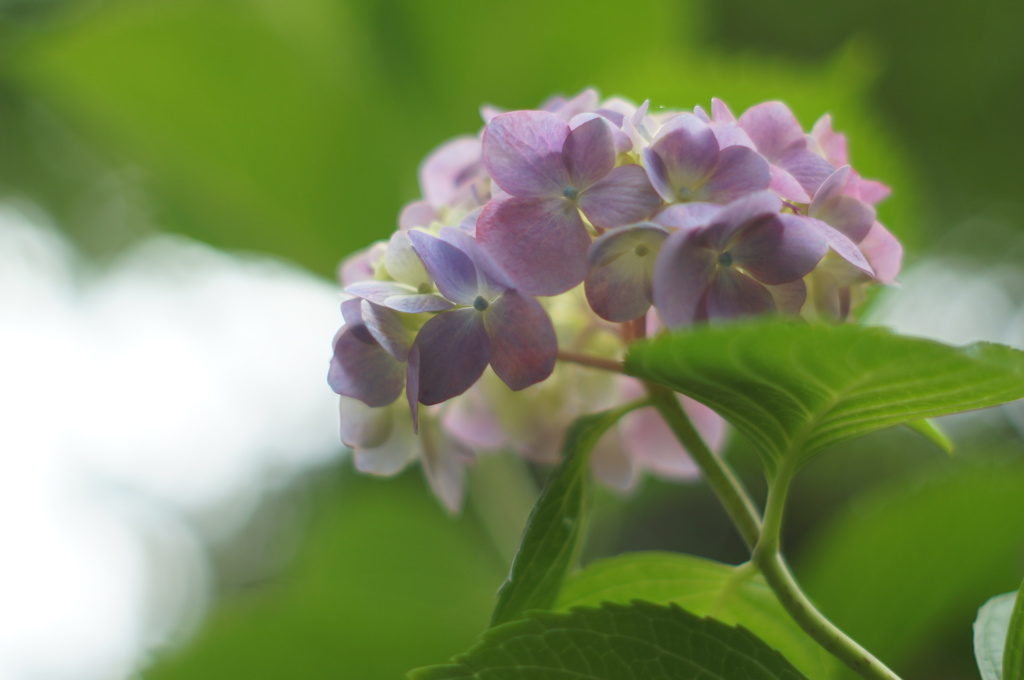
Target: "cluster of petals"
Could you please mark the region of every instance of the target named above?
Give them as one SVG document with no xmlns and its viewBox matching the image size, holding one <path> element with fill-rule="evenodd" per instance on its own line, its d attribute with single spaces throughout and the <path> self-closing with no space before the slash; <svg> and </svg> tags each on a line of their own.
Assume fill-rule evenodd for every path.
<svg viewBox="0 0 1024 680">
<path fill-rule="evenodd" d="M 878 221 L 875 206 L 889 190 L 850 167 L 846 141 L 826 114 L 806 134 L 794 114 L 781 102 L 760 103 L 737 116 L 720 100 L 712 100 L 710 110 L 664 111 L 587 90 L 573 97 L 551 99 L 536 110 L 504 111 L 485 106 L 481 133 L 454 139 L 435 150 L 420 167 L 421 198 L 403 208 L 393 236 L 346 260 L 339 272 L 346 292 L 328 380 L 342 399 L 342 439 L 355 450 L 356 467 L 375 474 L 391 474 L 419 458 L 434 490 L 450 510 L 458 509 L 464 492 L 464 465 L 481 452 L 512 450 L 534 460 L 552 460 L 561 431 L 572 417 L 636 398 L 639 388 L 633 380 L 610 372 L 595 389 L 592 368 L 557 361 L 586 353 L 614 363 L 638 336 L 692 324 L 769 313 L 845 320 L 866 285 L 895 282 L 903 253 L 897 239 Z M 646 408 L 632 413 L 599 445 L 594 457 L 597 475 L 616 488 L 631 488 L 641 470 L 678 478 L 692 472 L 687 456 Z M 721 441 L 721 420 L 693 403 L 684 404 L 709 440 Z"/>
</svg>

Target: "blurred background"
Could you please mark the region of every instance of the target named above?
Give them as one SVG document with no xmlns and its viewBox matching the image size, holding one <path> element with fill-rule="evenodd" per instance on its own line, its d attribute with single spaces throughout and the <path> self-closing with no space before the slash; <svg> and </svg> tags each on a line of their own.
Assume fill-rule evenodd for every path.
<svg viewBox="0 0 1024 680">
<path fill-rule="evenodd" d="M 463 516 L 450 518 L 426 492 L 418 469 L 388 481 L 354 475 L 336 436 L 336 400 L 324 383 L 331 337 L 339 323 L 334 273 L 340 258 L 392 232 L 400 206 L 418 196 L 416 165 L 443 140 L 480 129 L 479 105 L 530 109 L 552 93 L 572 94 L 587 86 L 673 109 L 721 98 L 738 111 L 767 98 L 787 101 L 807 128 L 825 111 L 848 136 L 855 167 L 894 188 L 879 216 L 907 247 L 903 284 L 874 298 L 868 320 L 951 342 L 992 339 L 1024 347 L 1024 41 L 1024 4 L 1010 0 L 934 3 L 701 0 L 450 2 L 403 0 L 1 0 L 0 5 L 0 680 L 391 678 L 464 650 L 484 626 L 529 504 L 525 497 L 496 518 L 472 491 Z M 1011 407 L 946 422 L 959 448 L 952 459 L 907 431 L 891 431 L 828 451 L 802 474 L 793 495 L 786 540 L 796 570 L 826 614 L 909 678 L 974 678 L 969 625 L 982 601 L 1018 586 L 1024 570 L 1024 409 Z M 705 488 L 648 481 L 631 498 L 601 495 L 588 558 L 637 548 L 682 550 L 733 562 L 744 560 L 743 549 Z M 728 454 L 753 488 L 761 488 L 755 456 L 737 439 Z M 473 471 L 478 480 L 516 474 L 494 458 Z"/>
</svg>

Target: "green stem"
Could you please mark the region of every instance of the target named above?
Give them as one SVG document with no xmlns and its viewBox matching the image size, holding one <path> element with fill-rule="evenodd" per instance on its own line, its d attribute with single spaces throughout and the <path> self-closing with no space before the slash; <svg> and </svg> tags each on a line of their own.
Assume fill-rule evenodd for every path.
<svg viewBox="0 0 1024 680">
<path fill-rule="evenodd" d="M 787 455 L 776 471 L 770 487 L 765 511 L 761 537 L 753 551 L 752 561 L 759 569 L 782 605 L 803 630 L 824 648 L 864 678 L 871 680 L 899 680 L 898 676 L 882 662 L 835 626 L 813 605 L 799 586 L 781 553 L 781 530 L 785 504 L 794 470 L 792 461 L 796 460 L 795 456 Z"/>
<path fill-rule="evenodd" d="M 761 534 L 761 521 L 759 513 L 748 492 L 725 461 L 712 454 L 681 407 L 674 393 L 666 388 L 649 382 L 644 382 L 651 400 L 677 438 L 700 468 L 705 478 L 724 507 L 749 549 L 753 550 Z"/>
</svg>

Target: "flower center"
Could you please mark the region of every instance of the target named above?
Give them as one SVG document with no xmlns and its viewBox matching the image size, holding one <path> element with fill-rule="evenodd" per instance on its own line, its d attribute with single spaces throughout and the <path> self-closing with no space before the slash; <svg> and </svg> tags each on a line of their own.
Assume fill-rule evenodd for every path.
<svg viewBox="0 0 1024 680">
<path fill-rule="evenodd" d="M 724 267 L 728 267 L 732 265 L 733 261 L 733 256 L 728 252 L 722 252 L 718 257 L 718 264 Z"/>
<path fill-rule="evenodd" d="M 418 294 L 427 294 L 431 293 L 432 289 L 431 284 L 423 282 L 418 285 L 417 290 Z"/>
<path fill-rule="evenodd" d="M 564 197 L 569 200 L 574 200 L 578 197 L 578 192 L 576 188 L 572 186 L 568 186 L 562 192 Z"/>
<path fill-rule="evenodd" d="M 682 202 L 687 202 L 691 200 L 693 195 L 693 190 L 689 187 L 683 187 L 678 190 L 677 195 L 678 200 Z"/>
<path fill-rule="evenodd" d="M 489 305 L 488 301 L 481 296 L 477 296 L 473 303 L 473 307 L 478 311 L 483 311 L 487 309 Z"/>
<path fill-rule="evenodd" d="M 649 253 L 649 249 L 646 245 L 642 244 L 635 245 L 634 251 L 635 255 L 639 257 L 643 257 Z"/>
</svg>

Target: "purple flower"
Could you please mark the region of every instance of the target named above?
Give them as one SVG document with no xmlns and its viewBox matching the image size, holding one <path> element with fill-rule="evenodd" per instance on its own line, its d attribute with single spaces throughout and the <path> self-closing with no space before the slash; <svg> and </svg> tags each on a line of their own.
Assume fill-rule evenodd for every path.
<svg viewBox="0 0 1024 680">
<path fill-rule="evenodd" d="M 767 162 L 752 150 L 743 146 L 729 146 L 723 149 L 709 125 L 692 114 L 684 113 L 668 121 L 659 131 L 651 145 L 643 150 L 644 163 L 650 181 L 664 200 L 669 203 L 686 202 L 727 203 L 752 192 L 768 188 L 771 179 Z"/>
<path fill-rule="evenodd" d="M 655 306 L 665 324 L 674 327 L 712 318 L 727 318 L 776 311 L 798 312 L 804 300 L 805 290 L 801 279 L 814 268 L 828 250 L 828 243 L 818 228 L 810 221 L 794 215 L 780 214 L 781 200 L 771 192 L 763 191 L 733 202 L 717 213 L 706 227 L 678 231 L 665 241 L 655 267 L 653 296 Z"/>
<path fill-rule="evenodd" d="M 595 240 L 590 249 L 589 256 L 592 268 L 585 281 L 586 297 L 591 307 L 601 318 L 614 322 L 624 322 L 633 320 L 645 314 L 651 305 L 653 272 L 657 256 L 664 241 L 668 235 L 667 231 L 657 224 L 643 223 L 611 230 Z"/>
<path fill-rule="evenodd" d="M 396 312 L 366 300 L 352 299 L 342 303 L 341 308 L 345 323 L 333 340 L 334 351 L 328 374 L 328 383 L 336 394 L 357 399 L 372 407 L 388 406 L 399 397 L 406 379 L 406 366 L 411 344 L 409 335 Z"/>
<path fill-rule="evenodd" d="M 556 295 L 582 282 L 588 271 L 587 252 L 591 239 L 580 212 L 598 229 L 611 228 L 644 220 L 662 203 L 639 165 L 616 166 L 616 150 L 611 123 L 599 116 L 582 116 L 583 122 L 574 128 L 552 112 L 519 111 L 498 115 L 487 124 L 483 140 L 483 160 L 493 180 L 509 196 L 489 201 L 477 219 L 476 232 L 481 244 L 493 256 L 519 290 L 530 295 Z"/>
<path fill-rule="evenodd" d="M 411 243 L 443 296 L 460 307 L 435 315 L 420 329 L 412 350 L 418 362 L 416 397 L 423 405 L 440 403 L 464 392 L 477 380 L 489 364 L 497 375 L 514 391 L 548 378 L 553 369 L 557 352 L 557 342 L 552 324 L 542 306 L 534 298 L 520 294 L 504 279 L 475 241 L 463 232 L 447 227 L 442 229 L 439 238 L 417 231 L 410 232 Z"/>
</svg>

